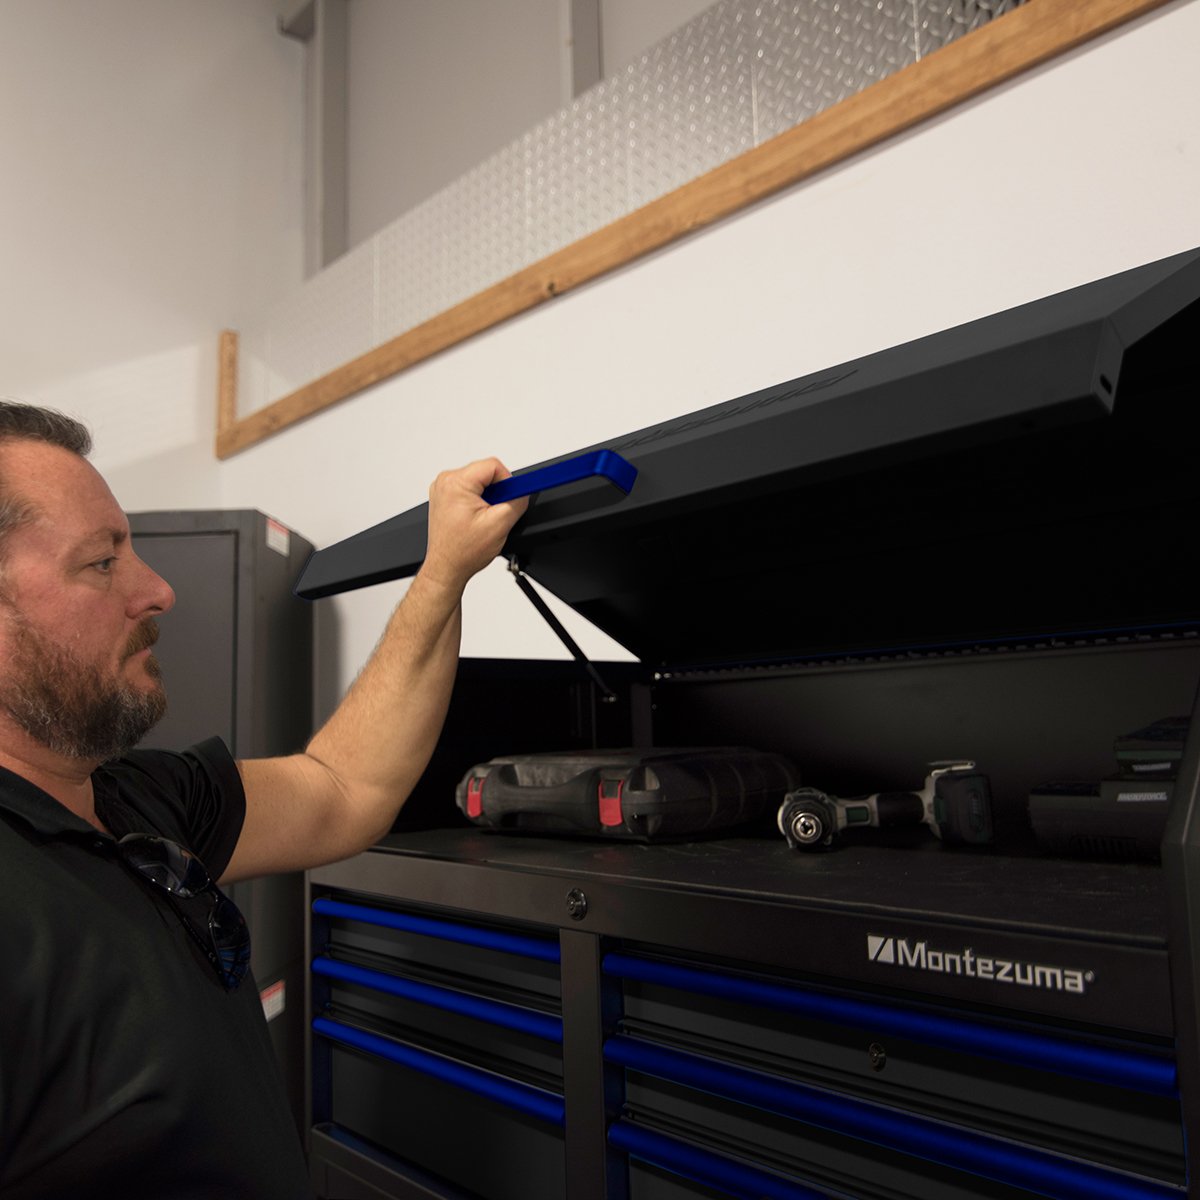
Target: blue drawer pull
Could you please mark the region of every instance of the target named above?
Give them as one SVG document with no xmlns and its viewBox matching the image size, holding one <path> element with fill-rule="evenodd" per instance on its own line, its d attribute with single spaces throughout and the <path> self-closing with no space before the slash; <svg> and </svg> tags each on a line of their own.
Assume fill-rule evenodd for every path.
<svg viewBox="0 0 1200 1200">
<path fill-rule="evenodd" d="M 801 1121 L 806 1124 L 846 1136 L 1058 1200 L 1183 1200 L 1183 1190 L 1067 1158 L 1047 1151 L 910 1114 L 834 1092 L 703 1057 L 666 1048 L 620 1034 L 604 1043 L 604 1057 L 608 1062 Z"/>
<path fill-rule="evenodd" d="M 638 470 L 614 451 L 603 449 L 585 453 L 567 460 L 518 474 L 492 484 L 484 489 L 481 497 L 491 505 L 596 476 L 605 478 L 626 494 L 632 489 Z"/>
<path fill-rule="evenodd" d="M 560 1126 L 564 1124 L 565 1114 L 564 1101 L 560 1095 L 503 1077 L 421 1049 L 322 1017 L 316 1017 L 312 1023 L 313 1030 L 321 1036 L 398 1064 L 493 1100 L 505 1106 Z"/>
<path fill-rule="evenodd" d="M 319 915 L 343 918 L 419 934 L 442 940 L 477 946 L 554 963 L 560 962 L 560 953 L 557 941 L 475 927 L 321 898 L 313 901 L 312 910 Z"/>
<path fill-rule="evenodd" d="M 1118 1049 L 1091 1045 L 867 1001 L 806 990 L 798 986 L 772 983 L 651 960 L 614 952 L 603 957 L 603 972 L 611 975 L 790 1012 L 844 1026 L 863 1027 L 933 1045 L 1119 1087 L 1165 1096 L 1177 1096 L 1176 1064 L 1169 1059 Z"/>
<path fill-rule="evenodd" d="M 724 1192 L 741 1200 L 827 1200 L 828 1195 L 762 1170 L 653 1131 L 623 1119 L 611 1125 L 608 1135 L 609 1143 L 634 1157 L 702 1185 Z"/>
<path fill-rule="evenodd" d="M 561 1018 L 528 1008 L 474 996 L 451 989 L 423 983 L 321 956 L 312 961 L 312 970 L 314 974 L 345 981 L 388 994 L 558 1043 L 562 1042 L 562 1023 Z"/>
</svg>

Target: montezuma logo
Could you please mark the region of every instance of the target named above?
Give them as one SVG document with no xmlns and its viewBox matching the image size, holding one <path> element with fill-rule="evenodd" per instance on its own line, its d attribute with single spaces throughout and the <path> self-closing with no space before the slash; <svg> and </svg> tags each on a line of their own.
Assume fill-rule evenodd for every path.
<svg viewBox="0 0 1200 1200">
<path fill-rule="evenodd" d="M 935 974 L 963 976 L 988 982 L 1080 994 L 1095 980 L 1095 971 L 981 955 L 970 947 L 959 950 L 932 949 L 925 940 L 913 941 L 906 938 L 867 934 L 868 959 L 873 963 L 919 970 Z"/>
</svg>

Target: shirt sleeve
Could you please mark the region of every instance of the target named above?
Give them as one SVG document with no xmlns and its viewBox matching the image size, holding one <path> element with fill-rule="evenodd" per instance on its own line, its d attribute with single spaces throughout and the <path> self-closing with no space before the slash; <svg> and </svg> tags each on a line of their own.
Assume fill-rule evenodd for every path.
<svg viewBox="0 0 1200 1200">
<path fill-rule="evenodd" d="M 226 868 L 236 846 L 244 822 L 245 796 L 237 766 L 223 740 L 214 736 L 183 751 L 134 750 L 121 759 L 104 764 L 95 775 L 98 813 L 117 837 L 133 832 L 153 833 L 180 842 L 202 861 L 211 878 L 218 879 Z"/>
</svg>

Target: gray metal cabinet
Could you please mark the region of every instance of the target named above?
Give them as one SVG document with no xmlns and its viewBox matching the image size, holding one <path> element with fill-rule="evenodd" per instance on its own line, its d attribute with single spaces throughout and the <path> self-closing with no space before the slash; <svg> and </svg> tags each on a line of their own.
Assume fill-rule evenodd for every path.
<svg viewBox="0 0 1200 1200">
<path fill-rule="evenodd" d="M 222 736 L 236 758 L 289 754 L 302 748 L 312 730 L 313 635 L 311 606 L 291 594 L 296 578 L 313 549 L 310 543 L 265 514 L 250 510 L 197 510 L 130 513 L 129 518 L 136 552 L 175 588 L 177 605 L 161 622 L 155 653 L 162 666 L 168 694 L 168 713 L 140 744 L 145 747 L 178 750 L 212 735 Z M 304 1085 L 304 1012 L 303 875 L 297 873 L 236 883 L 228 891 L 246 917 L 252 933 L 252 968 L 262 994 L 279 1063 L 298 1124 L 302 1121 Z"/>
</svg>

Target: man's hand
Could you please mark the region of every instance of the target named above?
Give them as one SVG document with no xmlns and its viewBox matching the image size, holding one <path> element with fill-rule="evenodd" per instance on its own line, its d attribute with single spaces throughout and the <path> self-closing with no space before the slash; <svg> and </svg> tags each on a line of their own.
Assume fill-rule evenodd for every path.
<svg viewBox="0 0 1200 1200">
<path fill-rule="evenodd" d="M 510 530 L 529 505 L 527 498 L 491 505 L 482 500 L 481 493 L 489 485 L 511 475 L 499 460 L 491 458 L 474 462 L 457 470 L 443 472 L 437 476 L 429 491 L 430 500 L 427 551 L 421 571 L 426 577 L 453 592 L 461 592 L 468 581 L 498 555 Z"/>
</svg>

